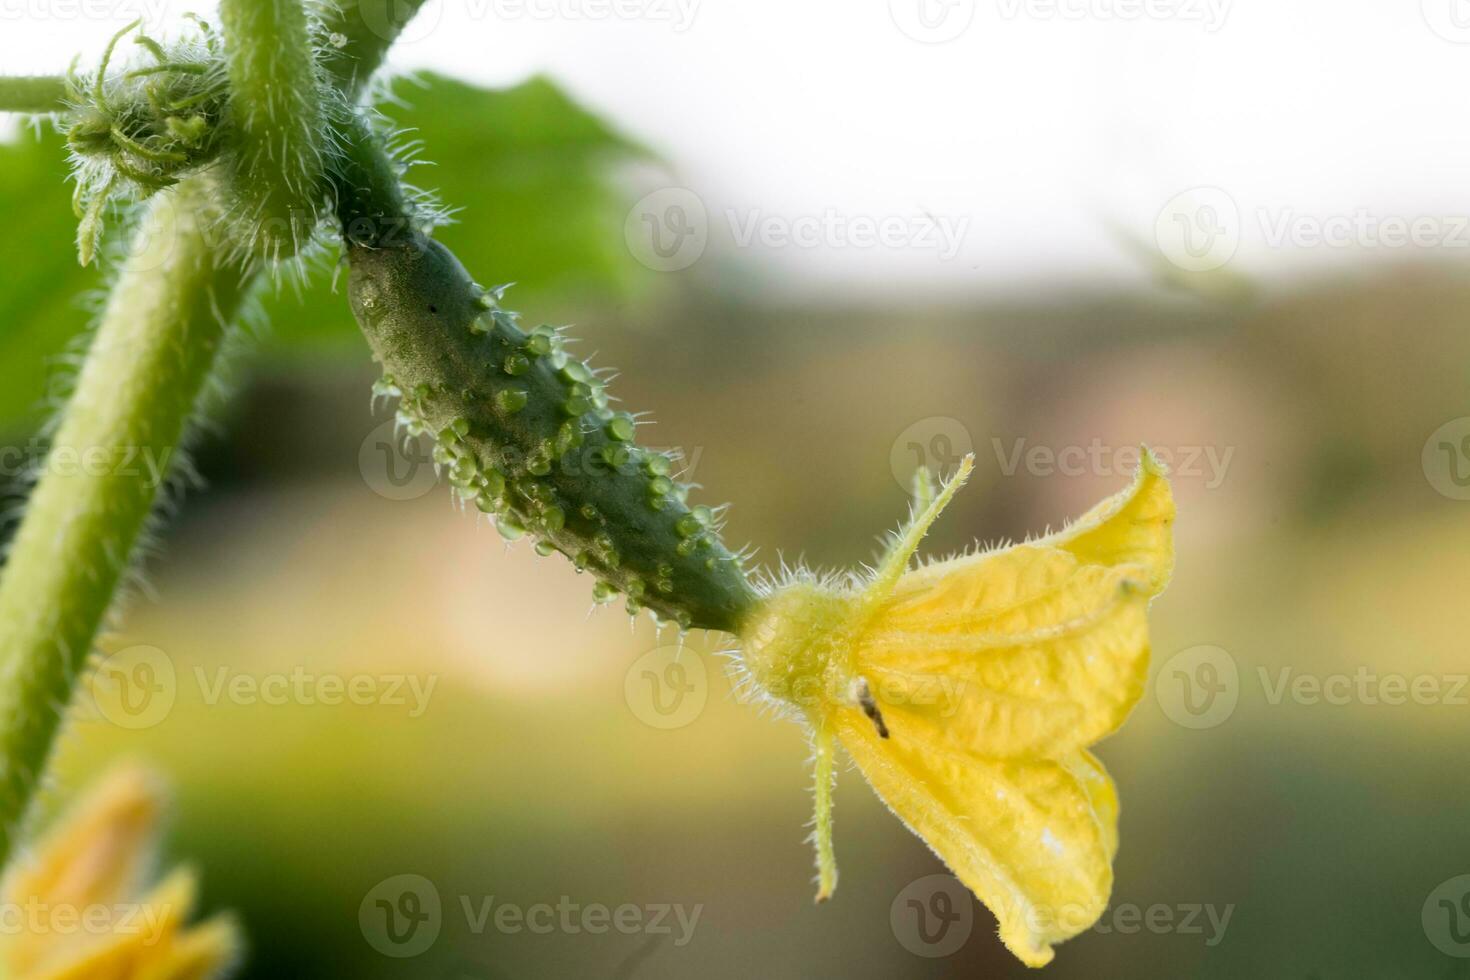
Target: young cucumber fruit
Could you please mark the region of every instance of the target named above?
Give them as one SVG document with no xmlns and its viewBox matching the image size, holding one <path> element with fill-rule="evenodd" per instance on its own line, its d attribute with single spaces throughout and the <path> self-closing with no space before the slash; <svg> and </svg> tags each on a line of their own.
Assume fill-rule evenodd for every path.
<svg viewBox="0 0 1470 980">
<path fill-rule="evenodd" d="M 399 420 L 410 433 L 434 438 L 434 457 L 462 496 L 493 517 L 505 537 L 535 536 L 540 554 L 558 550 L 598 577 L 593 598 L 607 603 L 624 593 L 631 613 L 645 607 L 680 626 L 734 631 L 756 597 L 737 559 L 722 543 L 711 509 L 686 504 L 688 488 L 674 481 L 672 457 L 637 446 L 633 417 L 610 409 L 602 380 L 582 361 L 568 355 L 558 331 L 544 326 L 526 333 L 499 303 L 502 291 L 477 286 L 450 250 L 425 234 L 405 227 L 399 234 L 363 238 L 347 235 L 351 306 L 384 373 L 375 392 L 399 397 Z"/>
</svg>

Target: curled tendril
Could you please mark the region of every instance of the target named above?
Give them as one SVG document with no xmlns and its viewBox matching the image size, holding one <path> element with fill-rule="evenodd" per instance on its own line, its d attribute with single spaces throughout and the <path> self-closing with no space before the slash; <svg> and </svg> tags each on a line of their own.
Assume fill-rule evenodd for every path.
<svg viewBox="0 0 1470 980">
<path fill-rule="evenodd" d="M 78 240 L 80 260 L 86 265 L 92 260 L 108 205 L 118 198 L 140 200 L 171 186 L 218 155 L 224 143 L 223 124 L 230 89 L 222 67 L 219 37 L 208 25 L 196 17 L 194 34 L 166 45 L 142 33 L 140 19 L 113 35 L 94 74 L 79 74 L 74 64 L 68 75 L 69 121 L 65 128 L 77 186 L 73 206 L 79 220 Z M 137 30 L 134 40 L 145 62 L 117 72 L 111 71 L 121 40 Z"/>
</svg>

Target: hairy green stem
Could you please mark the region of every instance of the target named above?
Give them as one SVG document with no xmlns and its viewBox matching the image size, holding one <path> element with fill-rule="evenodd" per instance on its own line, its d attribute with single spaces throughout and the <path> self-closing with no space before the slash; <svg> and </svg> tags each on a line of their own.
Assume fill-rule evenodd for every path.
<svg viewBox="0 0 1470 980">
<path fill-rule="evenodd" d="M 214 365 L 227 326 L 250 289 L 252 278 L 223 259 L 224 244 L 208 231 L 217 214 L 219 194 L 208 176 L 199 175 L 158 196 L 150 205 L 151 222 L 134 255 L 125 263 L 59 426 L 0 578 L 0 866 L 8 858 L 43 771 L 73 687 L 161 488 L 136 461 L 145 450 L 160 465 L 174 457 Z M 341 0 L 324 11 L 325 20 L 345 41 L 334 56 L 333 83 L 351 98 L 379 65 L 393 37 L 390 32 L 355 29 L 364 20 L 358 5 L 378 0 Z M 66 86 L 57 80 L 10 86 L 0 104 L 14 111 L 36 111 Z M 419 0 L 387 0 L 401 10 L 416 9 Z"/>
<path fill-rule="evenodd" d="M 229 159 L 237 235 L 256 253 L 275 259 L 294 255 L 316 227 L 329 114 L 326 80 L 315 60 L 307 15 L 300 0 L 222 0 L 220 7 L 229 80 L 233 146 Z"/>
<path fill-rule="evenodd" d="M 176 451 L 244 292 L 239 272 L 212 261 L 213 190 L 205 178 L 195 178 L 155 198 L 138 236 L 140 247 L 123 265 L 12 547 L 0 586 L 0 860 L 6 855 L 51 746 L 76 677 L 85 665 L 95 635 L 154 504 L 158 482 L 142 474 L 161 472 Z"/>
<path fill-rule="evenodd" d="M 359 91 L 380 66 L 392 42 L 427 0 L 336 0 L 320 13 L 323 31 L 329 42 L 322 54 L 325 65 L 340 87 L 347 91 Z"/>
<path fill-rule="evenodd" d="M 58 76 L 9 76 L 0 78 L 0 111 L 42 114 L 65 111 L 66 107 L 67 84 L 65 78 Z"/>
</svg>

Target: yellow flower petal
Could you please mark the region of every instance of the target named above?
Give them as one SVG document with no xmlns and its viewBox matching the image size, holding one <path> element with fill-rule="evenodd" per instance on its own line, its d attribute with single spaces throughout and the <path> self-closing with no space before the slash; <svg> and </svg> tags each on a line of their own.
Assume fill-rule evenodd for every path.
<svg viewBox="0 0 1470 980">
<path fill-rule="evenodd" d="M 137 976 L 137 980 L 206 980 L 224 975 L 239 957 L 240 942 L 238 929 L 233 921 L 227 918 L 216 918 L 191 929 L 182 935 Z"/>
<path fill-rule="evenodd" d="M 1142 572 L 1131 567 L 1115 568 L 1081 564 L 1075 556 L 1059 548 L 1029 545 L 947 564 L 947 577 L 920 589 L 908 590 L 881 612 L 859 642 L 855 666 L 869 683 L 895 738 L 943 738 L 964 749 L 995 758 L 1062 755 L 1094 743 L 1119 727 L 1145 689 L 1149 649 Z"/>
<path fill-rule="evenodd" d="M 1028 966 L 1043 966 L 1053 958 L 1052 946 L 1089 928 L 1105 910 L 1112 884 L 1111 860 L 1116 846 L 1116 794 L 1097 760 L 1075 754 L 1063 762 L 989 760 L 928 743 L 879 738 L 872 724 L 860 712 L 847 710 L 834 719 L 839 738 L 881 798 L 912 831 L 919 835 L 997 917 L 1001 941 Z"/>
<path fill-rule="evenodd" d="M 10 874 L 4 889 L 4 897 L 32 919 L 22 931 L 0 937 L 0 975 L 10 980 L 198 980 L 221 976 L 234 962 L 238 945 L 237 930 L 227 919 L 192 928 L 186 926 L 195 904 L 197 886 L 194 874 L 186 869 L 174 871 L 143 898 L 134 898 L 134 886 L 151 859 L 162 803 L 157 784 L 139 769 L 116 770 L 82 800 L 54 831 L 41 841 L 30 861 Z"/>
<path fill-rule="evenodd" d="M 1145 449 L 1133 486 L 1099 504 L 1061 532 L 1021 545 L 908 569 L 911 555 L 974 465 L 969 457 L 939 492 L 916 492 L 914 513 L 866 582 L 848 587 L 802 575 L 771 594 L 741 636 L 752 680 L 774 699 L 798 708 L 816 732 L 818 786 L 825 787 L 833 733 L 891 809 L 930 846 L 996 915 L 1004 943 L 1027 965 L 1042 966 L 1053 957 L 1052 945 L 1089 928 L 1107 907 L 1118 840 L 1117 792 L 1101 763 L 1085 749 L 1120 726 L 1146 686 L 1148 653 L 1147 606 L 1172 575 L 1174 506 L 1163 468 Z M 821 898 L 835 885 L 830 793 L 817 792 L 815 826 Z"/>
<path fill-rule="evenodd" d="M 1146 686 L 1148 657 L 1147 606 L 1171 573 L 1173 501 L 1161 468 L 1148 455 L 1132 487 L 1100 504 L 1062 533 L 1035 543 L 955 558 L 905 573 L 858 640 L 855 669 L 867 679 L 895 737 L 942 738 L 981 755 L 998 758 L 1063 756 L 1097 742 L 1120 727 Z"/>
<path fill-rule="evenodd" d="M 1149 595 L 1156 595 L 1164 589 L 1172 575 L 1174 560 L 1172 527 L 1176 511 L 1167 477 L 1167 468 L 1145 447 L 1141 447 L 1141 462 L 1133 486 L 1101 502 L 1058 534 L 1038 542 L 1065 548 L 1086 563 L 1110 566 L 1131 566 L 1143 570 Z"/>
<path fill-rule="evenodd" d="M 150 845 L 158 826 L 163 803 L 159 787 L 143 769 L 122 766 L 105 776 L 48 835 L 44 846 L 7 875 L 3 892 L 6 902 L 22 902 L 34 896 L 46 896 L 49 901 L 82 905 L 112 902 L 132 891 L 151 857 Z"/>
</svg>

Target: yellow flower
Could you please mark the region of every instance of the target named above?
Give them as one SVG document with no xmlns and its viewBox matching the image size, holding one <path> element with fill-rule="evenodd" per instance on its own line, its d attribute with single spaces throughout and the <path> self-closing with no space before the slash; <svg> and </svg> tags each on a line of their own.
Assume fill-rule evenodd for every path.
<svg viewBox="0 0 1470 980">
<path fill-rule="evenodd" d="M 969 474 L 972 456 L 938 494 L 917 492 L 914 516 L 871 573 L 845 581 L 802 575 L 770 592 L 742 634 L 749 676 L 768 696 L 797 710 L 815 732 L 818 901 L 829 897 L 837 881 L 830 835 L 834 741 L 842 744 L 883 800 L 996 915 L 1005 946 L 1030 967 L 1051 961 L 1052 945 L 1090 928 L 1107 906 L 1117 843 L 1118 796 L 1107 772 L 1087 748 L 1119 728 L 1145 688 L 1148 658 L 1147 605 L 1165 586 L 1172 571 L 1174 506 L 1163 466 L 1145 449 L 1132 487 L 1101 503 L 1060 533 L 999 550 L 981 551 L 909 569 L 920 540 Z"/>
<path fill-rule="evenodd" d="M 235 960 L 239 944 L 237 930 L 229 919 L 217 918 L 196 927 L 187 924 L 197 896 L 194 873 L 180 868 L 139 898 L 138 889 L 151 863 L 163 804 L 155 783 L 139 769 L 121 768 L 106 776 L 37 846 L 33 854 L 10 870 L 0 891 L 0 974 L 11 980 L 202 980 L 223 976 Z"/>
</svg>

